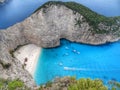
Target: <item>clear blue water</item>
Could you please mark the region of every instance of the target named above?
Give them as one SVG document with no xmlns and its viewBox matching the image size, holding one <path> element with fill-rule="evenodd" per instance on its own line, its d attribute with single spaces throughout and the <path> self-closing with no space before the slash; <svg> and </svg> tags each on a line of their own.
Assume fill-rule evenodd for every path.
<svg viewBox="0 0 120 90">
<path fill-rule="evenodd" d="M 45 83 L 50 80 L 52 80 L 56 77 L 71 76 L 75 76 L 78 78 L 83 78 L 81 77 L 90 78 L 100 78 L 105 81 L 103 82 L 105 83 L 109 80 L 113 80 L 120 81 L 120 64 L 119 66 L 120 60 L 120 52 L 119 54 L 120 48 L 120 43 L 119 41 L 115 43 L 98 46 L 82 45 L 84 44 L 73 43 L 66 40 L 62 40 L 61 42 L 61 46 L 56 48 L 48 49 L 42 49 L 42 54 L 39 59 L 36 71 L 34 78 L 37 84 L 41 84 Z M 3 29 L 8 27 L 14 24 L 23 20 L 27 17 L 31 15 L 39 6 L 48 1 L 49 0 L 24 0 L 24 2 L 20 0 L 9 0 L 8 2 L 4 4 L 0 4 L 0 29 Z M 100 14 L 107 16 L 120 16 L 120 0 L 72 0 L 84 5 L 88 7 L 94 11 Z M 61 0 L 64 1 L 71 1 L 69 0 Z"/>
<path fill-rule="evenodd" d="M 107 83 L 108 80 L 113 80 L 120 81 L 120 42 L 113 43 L 104 45 L 96 46 L 87 45 L 70 42 L 66 40 L 61 40 L 61 46 L 59 47 L 54 48 L 50 49 L 44 49 L 42 50 L 42 54 L 39 59 L 36 72 L 34 77 L 36 81 L 37 84 L 43 84 L 47 82 L 48 81 L 50 81 L 57 77 L 70 76 L 76 76 L 77 80 L 79 78 L 93 78 L 91 79 L 99 78 L 105 81 L 103 82 L 106 83 Z"/>
<path fill-rule="evenodd" d="M 4 4 L 0 4 L 0 29 L 3 29 L 8 27 L 14 24 L 23 20 L 27 17 L 31 15 L 36 9 L 44 3 L 50 0 L 24 0 L 24 2 L 20 0 L 8 0 L 8 2 Z M 94 11 L 99 13 L 100 14 L 107 16 L 119 16 L 120 14 L 120 0 L 60 0 L 63 1 L 74 1 L 82 4 L 88 7 Z"/>
<path fill-rule="evenodd" d="M 71 76 L 76 76 L 77 80 L 79 78 L 93 78 L 91 79 L 99 78 L 103 80 L 106 85 L 109 80 L 111 80 L 120 81 L 120 64 L 119 66 L 120 60 L 120 42 L 118 41 L 119 42 L 104 45 L 96 46 L 87 45 L 70 42 L 66 40 L 61 40 L 61 46 L 56 48 L 48 49 L 44 49 L 42 50 L 42 54 L 39 59 L 36 72 L 34 77 L 37 84 L 43 84 L 47 82 L 48 81 L 54 80 L 56 77 Z M 96 0 L 89 2 L 89 0 L 80 0 L 77 2 L 80 2 L 95 11 L 106 16 L 113 16 L 120 15 L 119 8 L 120 10 L 120 2 L 118 1 L 112 0 L 108 0 L 112 3 L 108 3 L 108 1 L 99 0 Z"/>
<path fill-rule="evenodd" d="M 3 29 L 8 27 L 23 20 L 27 17 L 31 15 L 43 2 L 40 0 L 23 0 L 25 1 L 17 0 L 8 0 L 8 2 L 4 4 L 1 4 L 0 7 L 0 29 Z"/>
</svg>

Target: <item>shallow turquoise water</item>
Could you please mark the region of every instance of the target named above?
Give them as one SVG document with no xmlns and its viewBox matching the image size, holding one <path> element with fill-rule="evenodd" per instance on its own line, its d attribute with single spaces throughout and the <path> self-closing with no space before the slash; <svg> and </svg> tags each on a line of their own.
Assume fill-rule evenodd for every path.
<svg viewBox="0 0 120 90">
<path fill-rule="evenodd" d="M 36 71 L 34 78 L 37 84 L 41 84 L 45 83 L 50 80 L 52 80 L 56 77 L 71 76 L 76 76 L 77 78 L 81 78 L 83 77 L 88 78 L 86 77 L 93 78 L 100 78 L 105 81 L 103 82 L 105 83 L 109 80 L 115 80 L 120 81 L 120 64 L 119 66 L 120 60 L 120 42 L 98 46 L 94 46 L 79 44 L 70 42 L 66 40 L 62 40 L 61 42 L 61 46 L 56 48 L 48 49 L 42 49 L 42 54 L 39 59 Z M 23 20 L 27 17 L 31 15 L 39 6 L 48 1 L 49 0 L 24 0 L 24 2 L 21 0 L 9 0 L 7 3 L 3 4 L 0 5 L 0 29 L 6 28 L 14 24 Z M 119 16 L 120 14 L 120 0 L 71 0 L 82 4 L 88 7 L 94 11 L 106 16 Z M 71 1 L 69 0 L 61 0 L 64 1 Z"/>
<path fill-rule="evenodd" d="M 76 76 L 76 78 L 83 78 L 81 77 L 88 78 L 93 78 L 91 79 L 98 78 L 103 79 L 105 84 L 109 80 L 113 80 L 120 81 L 120 42 L 113 43 L 104 45 L 96 46 L 87 45 L 70 42 L 66 40 L 62 40 L 61 42 L 61 46 L 56 48 L 48 49 L 44 49 L 43 48 L 41 57 L 39 59 L 37 69 L 35 75 L 35 79 L 37 84 L 43 84 L 47 82 L 48 81 L 50 81 L 57 77 L 70 76 Z"/>
</svg>

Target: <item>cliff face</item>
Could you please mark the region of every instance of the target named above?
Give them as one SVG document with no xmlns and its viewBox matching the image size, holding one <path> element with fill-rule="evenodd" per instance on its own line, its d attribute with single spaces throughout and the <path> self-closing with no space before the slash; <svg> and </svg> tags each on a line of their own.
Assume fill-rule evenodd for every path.
<svg viewBox="0 0 120 90">
<path fill-rule="evenodd" d="M 120 25 L 120 24 L 115 23 L 111 25 L 105 25 L 109 23 L 103 22 L 99 22 L 97 25 L 97 29 L 95 26 L 91 25 L 91 22 L 88 22 L 88 21 L 84 16 L 77 12 L 71 9 L 70 9 L 64 5 L 58 4 L 50 4 L 44 5 L 47 7 L 42 8 L 35 13 L 30 17 L 23 22 L 21 23 L 24 25 L 24 29 L 23 31 L 24 35 L 28 41 L 29 40 L 32 43 L 36 44 L 42 47 L 53 47 L 58 46 L 60 42 L 59 42 L 61 38 L 64 38 L 69 40 L 72 41 L 83 43 L 96 45 L 101 44 L 103 44 L 107 42 L 117 41 L 119 39 Z M 112 21 L 111 19 L 110 23 Z M 116 20 L 115 22 L 117 22 Z"/>
<path fill-rule="evenodd" d="M 60 43 L 60 39 L 63 38 L 67 39 L 71 41 L 83 43 L 87 44 L 91 44 L 95 45 L 102 44 L 107 42 L 111 42 L 116 41 L 120 39 L 120 22 L 119 18 L 115 18 L 110 20 L 113 21 L 114 19 L 114 23 L 110 24 L 109 25 L 108 21 L 95 21 L 94 18 L 99 17 L 95 12 L 94 14 L 96 15 L 92 17 L 93 19 L 93 22 L 92 20 L 88 21 L 89 19 L 89 17 L 85 14 L 86 16 L 83 15 L 82 10 L 81 13 L 76 10 L 78 9 L 72 10 L 74 9 L 69 6 L 69 2 L 68 4 L 61 3 L 63 4 L 56 3 L 52 3 L 52 5 L 50 2 L 46 4 L 38 10 L 31 16 L 22 22 L 15 25 L 5 30 L 0 30 L 0 62 L 2 66 L 11 64 L 10 65 L 15 67 L 14 62 L 19 62 L 14 58 L 13 58 L 11 54 L 10 55 L 12 49 L 13 50 L 19 46 L 19 45 L 23 45 L 28 43 L 32 43 L 38 45 L 38 46 L 47 48 L 52 47 L 58 46 Z M 18 71 L 14 71 L 18 74 L 13 74 L 15 75 L 19 74 L 19 69 Z M 107 19 L 107 18 L 101 16 L 100 20 L 104 18 Z M 28 75 L 28 76 L 30 75 L 26 74 L 24 75 Z M 89 12 L 92 13 L 94 13 L 93 12 Z M 96 26 L 93 25 L 96 24 Z M 16 68 L 18 68 L 17 65 Z M 2 74 L 2 73 L 0 74 L 1 76 Z M 15 64 L 18 65 L 20 64 Z M 8 73 L 10 72 L 9 70 Z"/>
<path fill-rule="evenodd" d="M 89 28 L 90 30 L 91 28 L 87 22 L 82 22 L 82 21 L 86 19 L 81 15 L 77 13 L 75 15 L 72 10 L 62 5 L 52 5 L 47 7 L 50 7 L 48 8 L 42 8 L 42 9 L 38 11 L 29 18 L 22 23 L 24 23 L 30 25 L 26 27 L 25 26 L 24 33 L 25 37 L 31 42 L 36 44 L 42 47 L 53 47 L 58 46 L 60 42 L 58 41 L 62 38 L 65 38 L 70 40 L 73 41 L 82 42 L 82 41 L 86 42 L 86 35 L 82 35 L 85 34 L 90 34 Z M 78 18 L 81 22 L 81 26 L 77 25 L 76 25 Z M 84 41 L 83 39 L 84 37 Z"/>
<path fill-rule="evenodd" d="M 18 24 L 14 25 L 15 26 L 9 28 L 6 30 L 0 31 L 0 78 L 4 78 L 6 79 L 10 78 L 11 79 L 15 79 L 20 78 L 20 80 L 24 81 L 27 86 L 30 87 L 34 87 L 35 84 L 33 79 L 29 73 L 23 69 L 22 65 L 18 59 L 17 61 L 16 57 L 15 59 L 12 53 L 12 49 L 13 50 L 19 46 L 19 45 L 23 45 L 27 43 L 27 41 L 24 37 L 22 33 L 22 28 L 20 24 Z"/>
<path fill-rule="evenodd" d="M 74 11 L 62 5 L 52 5 L 47 7 L 50 7 L 48 8 L 43 8 L 38 11 L 30 17 L 23 22 L 21 23 L 24 25 L 24 29 L 23 32 L 26 39 L 33 43 L 38 45 L 42 47 L 54 47 L 59 45 L 59 41 L 61 38 L 65 38 L 71 41 L 79 42 L 81 43 L 92 44 L 96 45 L 101 44 L 108 42 L 115 41 L 113 40 L 118 40 L 118 35 L 116 34 L 113 35 L 113 33 L 109 32 L 111 27 L 113 27 L 116 25 L 108 26 L 104 25 L 103 23 L 99 23 L 98 27 L 101 31 L 102 32 L 107 32 L 108 30 L 108 33 L 98 33 L 94 32 L 94 30 L 93 26 L 89 25 L 89 22 L 87 22 L 86 18 L 77 12 L 75 14 Z M 117 31 L 119 31 L 120 29 L 119 27 Z"/>
</svg>

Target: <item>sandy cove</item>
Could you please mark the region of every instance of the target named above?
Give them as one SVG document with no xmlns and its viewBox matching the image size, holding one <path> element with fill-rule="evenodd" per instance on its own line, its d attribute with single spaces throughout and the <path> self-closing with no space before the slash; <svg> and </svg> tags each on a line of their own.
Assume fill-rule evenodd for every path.
<svg viewBox="0 0 120 90">
<path fill-rule="evenodd" d="M 14 52 L 14 54 L 15 58 L 16 58 L 21 62 L 23 66 L 32 76 L 33 78 L 34 76 L 35 70 L 36 68 L 40 53 L 41 53 L 41 48 L 33 44 L 29 44 L 24 46 L 23 46 Z"/>
</svg>

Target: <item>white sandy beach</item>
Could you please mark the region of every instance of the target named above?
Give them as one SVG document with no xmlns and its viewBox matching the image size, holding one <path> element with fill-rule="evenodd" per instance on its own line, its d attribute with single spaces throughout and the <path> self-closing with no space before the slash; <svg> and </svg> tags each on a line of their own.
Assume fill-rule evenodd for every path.
<svg viewBox="0 0 120 90">
<path fill-rule="evenodd" d="M 28 44 L 30 45 L 26 45 L 22 47 L 16 51 L 15 52 L 14 54 L 15 58 L 16 58 L 21 62 L 23 66 L 32 76 L 33 77 L 34 77 L 34 73 L 36 68 L 40 53 L 41 53 L 41 48 L 33 44 Z"/>
</svg>

